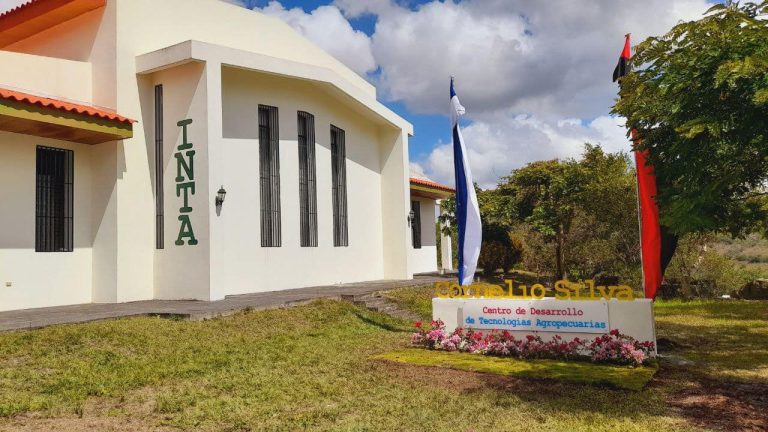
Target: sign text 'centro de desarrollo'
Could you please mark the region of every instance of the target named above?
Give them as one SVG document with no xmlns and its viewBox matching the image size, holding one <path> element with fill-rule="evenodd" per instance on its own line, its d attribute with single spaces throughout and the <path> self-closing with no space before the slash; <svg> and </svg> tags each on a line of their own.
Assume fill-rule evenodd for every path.
<svg viewBox="0 0 768 432">
<path fill-rule="evenodd" d="M 606 301 L 575 301 L 549 299 L 531 300 L 502 300 L 468 299 L 463 302 L 463 325 L 468 328 L 481 329 L 516 330 L 542 331 L 547 332 L 606 333 L 608 328 L 608 307 Z"/>
</svg>

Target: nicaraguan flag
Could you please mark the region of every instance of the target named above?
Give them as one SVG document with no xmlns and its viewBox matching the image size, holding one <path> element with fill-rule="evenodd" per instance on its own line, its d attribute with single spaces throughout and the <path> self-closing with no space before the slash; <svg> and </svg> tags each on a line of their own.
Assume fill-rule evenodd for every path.
<svg viewBox="0 0 768 432">
<path fill-rule="evenodd" d="M 459 231 L 458 236 L 458 261 L 459 281 L 460 285 L 470 285 L 473 281 L 481 246 L 482 236 L 482 229 L 479 208 L 468 158 L 467 150 L 463 140 L 458 122 L 459 117 L 465 113 L 465 108 L 461 105 L 454 89 L 453 79 L 451 79 L 450 93 L 451 101 L 451 117 L 454 157 L 456 188 L 456 217 Z"/>
</svg>

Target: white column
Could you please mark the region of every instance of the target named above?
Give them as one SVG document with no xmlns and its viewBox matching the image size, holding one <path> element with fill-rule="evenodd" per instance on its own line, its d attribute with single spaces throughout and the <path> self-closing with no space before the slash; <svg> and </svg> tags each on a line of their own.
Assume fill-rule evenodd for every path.
<svg viewBox="0 0 768 432">
<path fill-rule="evenodd" d="M 382 165 L 381 171 L 383 224 L 382 229 L 383 239 L 384 273 L 385 279 L 409 279 L 413 277 L 409 256 L 411 249 L 411 230 L 408 224 L 408 214 L 410 210 L 410 193 L 408 151 L 408 132 L 399 130 L 387 130 L 380 132 Z"/>
<path fill-rule="evenodd" d="M 448 222 L 441 222 L 440 226 L 441 246 L 441 271 L 449 271 L 454 270 L 453 266 L 452 255 L 452 240 L 451 236 L 448 236 L 443 233 L 443 229 L 449 226 Z M 438 207 L 442 203 L 438 200 Z"/>
</svg>

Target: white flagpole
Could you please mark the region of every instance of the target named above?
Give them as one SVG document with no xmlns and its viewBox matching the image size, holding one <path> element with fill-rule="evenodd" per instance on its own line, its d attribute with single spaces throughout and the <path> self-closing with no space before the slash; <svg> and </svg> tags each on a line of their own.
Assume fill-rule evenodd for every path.
<svg viewBox="0 0 768 432">
<path fill-rule="evenodd" d="M 459 101 L 454 88 L 454 82 L 452 77 L 450 86 L 452 136 L 454 155 L 454 164 L 456 180 L 456 217 L 459 230 L 459 243 L 458 247 L 459 259 L 459 284 L 464 285 L 469 285 L 473 282 L 482 241 L 482 225 L 476 193 L 468 157 L 468 152 L 461 134 L 459 122 L 459 117 L 465 113 L 465 109 Z"/>
</svg>

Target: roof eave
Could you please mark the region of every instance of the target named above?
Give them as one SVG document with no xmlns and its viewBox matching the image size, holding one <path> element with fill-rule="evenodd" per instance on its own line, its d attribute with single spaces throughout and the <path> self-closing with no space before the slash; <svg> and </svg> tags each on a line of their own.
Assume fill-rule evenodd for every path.
<svg viewBox="0 0 768 432">
<path fill-rule="evenodd" d="M 192 40 L 136 56 L 136 68 L 138 74 L 148 74 L 191 62 L 203 62 L 217 64 L 310 81 L 328 85 L 350 98 L 356 103 L 363 105 L 385 123 L 404 132 L 409 135 L 413 135 L 413 125 L 392 111 L 366 92 L 350 82 L 342 76 L 330 69 L 223 46 Z"/>
</svg>

